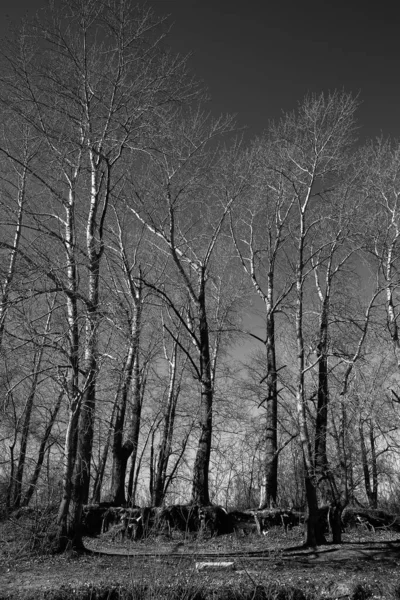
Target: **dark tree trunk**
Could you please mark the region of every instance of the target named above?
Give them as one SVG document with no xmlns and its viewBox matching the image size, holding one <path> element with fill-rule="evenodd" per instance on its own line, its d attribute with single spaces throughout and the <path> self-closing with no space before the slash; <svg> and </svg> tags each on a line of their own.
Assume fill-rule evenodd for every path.
<svg viewBox="0 0 400 600">
<path fill-rule="evenodd" d="M 135 471 L 138 453 L 140 428 L 144 387 L 139 368 L 138 356 L 135 361 L 133 377 L 133 391 L 132 412 L 128 434 L 128 438 L 123 447 L 128 448 L 131 459 L 131 468 L 133 475 Z M 125 482 L 126 470 L 126 464 L 125 467 L 124 480 Z"/>
<path fill-rule="evenodd" d="M 100 253 L 91 258 L 91 266 L 89 279 L 88 312 L 86 319 L 85 364 L 85 377 L 79 419 L 76 456 L 71 497 L 71 529 L 69 533 L 70 545 L 76 550 L 83 550 L 81 522 L 83 505 L 88 503 L 89 497 L 91 464 L 94 429 L 94 423 L 96 404 L 96 385 L 98 364 L 97 359 L 97 346 L 99 311 L 99 269 Z"/>
<path fill-rule="evenodd" d="M 106 442 L 105 442 L 98 469 L 96 473 L 95 479 L 93 484 L 92 503 L 99 503 L 101 500 L 101 493 L 105 470 L 107 462 L 111 439 L 112 434 L 114 426 L 114 419 L 116 408 L 116 401 L 113 407 L 108 430 Z"/>
<path fill-rule="evenodd" d="M 127 501 L 128 505 L 132 506 L 132 505 L 136 504 L 136 490 L 134 490 L 135 464 L 134 465 L 131 460 L 131 462 L 129 470 L 129 474 L 127 488 Z"/>
<path fill-rule="evenodd" d="M 120 506 L 126 504 L 125 483 L 128 459 L 132 454 L 133 468 L 135 468 L 136 455 L 139 435 L 141 415 L 141 392 L 139 354 L 142 300 L 142 285 L 136 286 L 131 284 L 131 296 L 133 303 L 133 309 L 130 327 L 130 343 L 122 375 L 122 384 L 117 400 L 112 449 L 113 457 L 111 495 L 114 503 Z M 128 395 L 131 390 L 133 395 L 129 427 L 126 427 L 126 414 L 128 403 Z M 124 442 L 124 430 L 127 428 L 128 433 Z M 128 278 L 130 271 L 125 261 Z"/>
<path fill-rule="evenodd" d="M 305 485 L 308 513 L 307 511 L 305 534 L 305 546 L 314 547 L 326 544 L 326 540 L 324 530 L 325 523 L 320 517 L 320 513 L 318 507 L 318 498 L 316 481 L 306 475 L 305 480 Z"/>
<path fill-rule="evenodd" d="M 79 351 L 80 343 L 77 298 L 77 271 L 74 254 L 74 197 L 71 190 L 70 206 L 67 211 L 67 225 L 66 230 L 69 292 L 67 296 L 68 333 L 69 337 L 69 359 L 70 363 L 69 378 L 66 384 L 66 389 L 69 407 L 69 415 L 64 447 L 64 461 L 62 495 L 57 518 L 58 529 L 55 544 L 56 549 L 61 551 L 70 546 L 75 535 L 75 525 L 71 511 L 72 507 L 73 475 L 77 452 L 79 420 L 81 405 L 81 393 L 79 387 Z M 78 538 L 78 548 L 82 543 Z"/>
<path fill-rule="evenodd" d="M 376 509 L 378 506 L 378 471 L 376 450 L 374 430 L 374 426 L 372 420 L 370 420 L 369 427 L 369 432 L 371 452 L 371 459 L 372 481 L 372 486 L 371 495 L 369 499 L 371 508 Z"/>
<path fill-rule="evenodd" d="M 9 460 L 10 466 L 10 474 L 9 481 L 7 486 L 5 502 L 6 508 L 10 509 L 12 505 L 13 489 L 14 478 L 15 466 L 15 462 L 14 453 L 16 442 L 16 432 L 14 432 L 14 438 L 13 442 L 9 446 L 10 456 Z"/>
<path fill-rule="evenodd" d="M 97 367 L 97 360 L 92 360 L 89 375 L 89 380 L 86 384 L 86 389 L 83 395 L 80 417 L 78 436 L 77 455 L 75 466 L 74 485 L 74 502 L 80 502 L 87 505 L 89 497 L 90 478 L 94 425 L 94 417 L 96 401 L 95 394 L 95 371 Z"/>
<path fill-rule="evenodd" d="M 327 452 L 328 409 L 329 403 L 328 370 L 328 338 L 331 280 L 331 264 L 332 254 L 328 264 L 325 282 L 326 286 L 323 293 L 319 283 L 318 272 L 315 270 L 317 289 L 321 304 L 319 327 L 319 337 L 316 352 L 318 359 L 318 375 L 317 408 L 315 431 L 314 456 L 315 472 L 318 488 L 318 499 L 321 505 L 330 505 L 329 522 L 334 543 L 341 543 L 342 539 L 341 515 L 343 510 L 345 496 L 338 487 L 329 466 Z"/>
<path fill-rule="evenodd" d="M 313 458 L 310 437 L 307 422 L 307 411 L 305 393 L 305 357 L 303 327 L 304 266 L 305 220 L 305 209 L 311 195 L 312 184 L 308 190 L 307 199 L 304 203 L 300 213 L 300 236 L 298 250 L 298 262 L 296 268 L 296 289 L 297 293 L 295 318 L 297 354 L 297 386 L 296 393 L 297 411 L 299 422 L 299 432 L 304 466 L 305 488 L 308 512 L 305 527 L 305 545 L 312 547 L 326 542 L 319 517 L 318 504 L 318 484 L 315 472 L 315 464 Z"/>
<path fill-rule="evenodd" d="M 22 482 L 25 465 L 26 453 L 28 441 L 31 417 L 35 395 L 37 379 L 35 376 L 35 381 L 30 392 L 26 403 L 22 428 L 20 447 L 18 464 L 15 475 L 13 489 L 13 495 L 12 504 L 13 508 L 19 508 L 21 503 L 22 491 Z"/>
<path fill-rule="evenodd" d="M 76 550 L 83 550 L 81 522 L 83 505 L 88 503 L 89 496 L 90 476 L 90 471 L 92 454 L 93 434 L 93 428 L 95 405 L 95 388 L 94 381 L 89 381 L 83 396 L 78 433 L 76 458 L 71 499 L 71 530 L 69 534 L 71 547 Z"/>
<path fill-rule="evenodd" d="M 98 165 L 98 158 L 94 159 L 91 152 L 92 172 L 91 202 L 86 233 L 87 252 L 89 261 L 89 269 L 85 341 L 85 360 L 84 365 L 85 373 L 80 414 L 76 456 L 72 495 L 72 511 L 74 527 L 73 541 L 73 547 L 78 549 L 83 546 L 81 538 L 81 521 L 83 505 L 88 503 L 89 497 L 90 479 L 96 403 L 96 386 L 98 366 L 98 349 L 99 305 L 100 263 L 104 248 L 100 237 L 100 248 L 96 249 L 98 242 L 95 235 L 96 229 L 96 217 L 99 199 L 99 192 L 98 181 L 99 176 Z"/>
<path fill-rule="evenodd" d="M 373 424 L 370 420 L 369 425 L 368 435 L 370 444 L 370 459 L 368 455 L 367 447 L 364 432 L 364 423 L 360 418 L 359 427 L 360 443 L 362 464 L 363 468 L 364 482 L 365 489 L 368 500 L 369 507 L 373 509 L 377 509 L 378 499 L 378 484 L 377 467 L 375 441 Z"/>
<path fill-rule="evenodd" d="M 371 496 L 371 484 L 370 475 L 366 445 L 364 433 L 363 421 L 360 418 L 359 425 L 360 444 L 362 467 L 363 467 L 364 483 L 365 489 L 368 500 L 370 500 Z"/>
<path fill-rule="evenodd" d="M 18 465 L 15 477 L 13 506 L 17 508 L 20 506 L 22 498 L 22 485 L 25 466 L 27 448 L 30 429 L 31 417 L 39 380 L 39 374 L 43 357 L 44 347 L 43 341 L 35 353 L 31 387 L 26 404 L 22 428 L 20 448 Z M 48 333 L 50 328 L 56 297 L 54 295 L 54 300 L 51 306 L 49 306 L 49 311 L 44 330 L 44 336 Z"/>
<path fill-rule="evenodd" d="M 205 277 L 204 270 L 201 271 L 200 290 L 198 298 L 199 336 L 199 341 L 201 388 L 200 423 L 200 436 L 193 469 L 192 498 L 192 503 L 202 505 L 210 505 L 209 490 L 209 467 L 211 450 L 212 434 L 213 385 L 210 352 L 208 322 L 207 323 L 205 300 Z"/>
<path fill-rule="evenodd" d="M 127 463 L 129 457 L 132 451 L 132 445 L 128 442 L 123 443 L 123 438 L 128 397 L 132 378 L 135 350 L 133 342 L 129 349 L 122 376 L 123 380 L 121 388 L 116 401 L 116 414 L 112 439 L 112 453 L 113 457 L 112 470 L 111 496 L 115 504 L 119 506 L 125 504 L 125 478 Z"/>
<path fill-rule="evenodd" d="M 270 308 L 267 312 L 266 348 L 267 358 L 267 388 L 268 390 L 266 412 L 266 438 L 265 451 L 262 480 L 261 484 L 259 509 L 264 509 L 276 505 L 278 478 L 278 447 L 277 430 L 278 408 L 278 397 L 275 344 L 275 331 L 274 314 Z M 269 285 L 272 303 L 272 280 Z"/>
<path fill-rule="evenodd" d="M 138 357 L 136 355 L 133 370 L 133 381 L 132 390 L 133 396 L 129 429 L 126 435 L 126 440 L 119 448 L 117 454 L 113 454 L 114 459 L 113 464 L 113 502 L 120 505 L 126 503 L 125 484 L 128 460 L 131 458 L 131 471 L 129 478 L 127 494 L 129 503 L 131 503 L 133 480 L 136 463 L 140 429 L 142 405 L 142 398 L 141 379 L 138 361 Z"/>
<path fill-rule="evenodd" d="M 341 406 L 340 414 L 339 433 L 339 442 L 338 451 L 340 464 L 341 480 L 342 492 L 344 500 L 344 505 L 347 505 L 349 496 L 349 486 L 348 481 L 349 469 L 347 453 L 346 437 L 347 425 L 347 416 L 345 403 L 342 399 Z"/>
<path fill-rule="evenodd" d="M 267 364 L 268 374 L 267 378 L 268 386 L 268 392 L 266 422 L 266 436 L 265 445 L 264 472 L 262 477 L 260 501 L 259 508 L 262 509 L 270 507 L 276 504 L 276 497 L 278 489 L 278 391 L 274 342 L 267 345 Z"/>
<path fill-rule="evenodd" d="M 55 406 L 51 414 L 51 416 L 40 444 L 38 455 L 38 459 L 35 466 L 34 472 L 31 478 L 26 492 L 22 502 L 22 506 L 28 506 L 31 499 L 36 488 L 36 485 L 39 478 L 45 455 L 49 438 L 56 419 L 60 408 L 62 399 L 64 395 L 63 390 L 59 395 Z"/>
<path fill-rule="evenodd" d="M 332 534 L 332 542 L 335 544 L 342 544 L 342 518 L 343 506 L 339 501 L 337 504 L 333 504 L 330 509 L 329 516 L 329 523 L 331 528 Z"/>
<path fill-rule="evenodd" d="M 176 383 L 177 357 L 177 344 L 174 345 L 172 358 L 169 363 L 169 386 L 167 404 L 165 409 L 163 426 L 158 454 L 156 467 L 154 473 L 152 492 L 152 504 L 155 506 L 161 506 L 163 502 L 166 490 L 167 469 L 171 453 L 177 401 L 180 390 Z"/>
<path fill-rule="evenodd" d="M 318 482 L 318 494 L 321 505 L 334 503 L 338 500 L 334 496 L 330 477 L 326 446 L 327 440 L 328 412 L 329 395 L 328 386 L 328 321 L 329 299 L 327 291 L 323 299 L 320 316 L 319 335 L 319 339 L 316 351 L 318 362 L 318 379 L 317 402 L 317 409 L 315 427 L 314 459 L 315 465 L 315 471 Z"/>
<path fill-rule="evenodd" d="M 80 405 L 80 399 L 79 397 L 71 401 L 69 419 L 66 436 L 64 453 L 65 455 L 65 461 L 63 479 L 63 491 L 57 519 L 58 529 L 57 539 L 55 544 L 60 551 L 64 550 L 71 545 L 75 537 L 75 525 L 71 510 L 73 486 L 73 473 L 76 459 Z M 78 537 L 78 547 L 82 546 Z"/>
</svg>

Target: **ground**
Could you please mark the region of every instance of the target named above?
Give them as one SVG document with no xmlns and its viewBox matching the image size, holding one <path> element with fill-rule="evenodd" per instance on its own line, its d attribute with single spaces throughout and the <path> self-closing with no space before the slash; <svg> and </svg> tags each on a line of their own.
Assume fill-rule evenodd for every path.
<svg viewBox="0 0 400 600">
<path fill-rule="evenodd" d="M 343 535 L 344 543 L 340 546 L 330 544 L 311 550 L 302 547 L 302 530 L 297 528 L 285 534 L 279 529 L 272 530 L 265 536 L 232 534 L 203 540 L 184 538 L 182 534 L 174 534 L 173 539 L 155 538 L 140 542 L 113 540 L 111 532 L 98 537 L 85 539 L 86 547 L 92 552 L 82 556 L 70 555 L 52 556 L 40 554 L 42 547 L 33 540 L 29 522 L 11 520 L 0 522 L 0 599 L 55 600 L 69 599 L 128 598 L 124 591 L 131 590 L 131 599 L 190 599 L 264 598 L 304 600 L 308 598 L 350 598 L 357 600 L 376 598 L 391 600 L 400 597 L 400 536 L 387 531 L 368 532 L 361 529 L 352 530 Z"/>
</svg>

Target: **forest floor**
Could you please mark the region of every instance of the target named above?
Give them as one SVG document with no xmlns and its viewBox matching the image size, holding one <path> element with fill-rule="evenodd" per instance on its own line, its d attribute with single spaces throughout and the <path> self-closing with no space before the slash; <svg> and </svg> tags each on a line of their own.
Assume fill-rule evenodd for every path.
<svg viewBox="0 0 400 600">
<path fill-rule="evenodd" d="M 360 600 L 377 598 L 391 600 L 400 598 L 400 536 L 389 531 L 370 532 L 358 529 L 344 533 L 342 546 L 330 544 L 313 549 L 307 549 L 302 546 L 303 531 L 297 527 L 286 534 L 279 529 L 271 530 L 266 536 L 246 535 L 228 535 L 201 540 L 176 534 L 172 540 L 158 537 L 139 542 L 113 540 L 110 532 L 96 538 L 85 538 L 85 544 L 90 553 L 79 556 L 63 555 L 55 556 L 43 554 L 33 548 L 31 529 L 22 521 L 0 521 L 0 599 L 47 600 L 110 600 L 119 599 L 146 600 L 220 600 L 237 599 L 290 600 L 345 599 Z"/>
</svg>

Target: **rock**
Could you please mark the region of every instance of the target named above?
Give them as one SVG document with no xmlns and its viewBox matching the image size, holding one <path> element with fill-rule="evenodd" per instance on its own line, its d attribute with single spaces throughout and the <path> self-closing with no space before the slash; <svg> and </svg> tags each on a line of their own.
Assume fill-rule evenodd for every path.
<svg viewBox="0 0 400 600">
<path fill-rule="evenodd" d="M 196 563 L 196 570 L 198 571 L 209 570 L 235 570 L 235 566 L 234 562 L 200 562 Z"/>
</svg>

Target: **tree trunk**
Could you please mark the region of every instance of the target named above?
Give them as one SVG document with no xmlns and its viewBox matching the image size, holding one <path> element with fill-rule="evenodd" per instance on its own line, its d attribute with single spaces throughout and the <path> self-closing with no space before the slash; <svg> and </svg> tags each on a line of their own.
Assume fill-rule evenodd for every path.
<svg viewBox="0 0 400 600">
<path fill-rule="evenodd" d="M 9 262 L 4 279 L 1 286 L 0 313 L 0 351 L 2 349 L 5 322 L 12 283 L 15 275 L 17 256 L 21 238 L 23 214 L 23 207 L 25 198 L 26 184 L 27 168 L 23 167 L 22 174 L 18 174 L 18 209 L 13 243 L 9 258 Z"/>
<path fill-rule="evenodd" d="M 341 403 L 339 430 L 339 443 L 338 450 L 340 466 L 342 495 L 344 507 L 348 504 L 349 493 L 348 476 L 349 465 L 348 464 L 347 450 L 346 443 L 347 419 L 346 408 L 344 398 L 342 398 Z"/>
<path fill-rule="evenodd" d="M 342 544 L 342 519 L 343 505 L 339 502 L 335 503 L 337 504 L 332 504 L 330 508 L 329 515 L 329 521 L 332 533 L 332 542 L 335 544 Z"/>
<path fill-rule="evenodd" d="M 144 390 L 142 384 L 139 366 L 139 356 L 137 356 L 135 360 L 133 372 L 132 395 L 133 395 L 132 404 L 132 413 L 126 443 L 125 441 L 124 446 L 129 452 L 128 458 L 131 455 L 131 463 L 132 477 L 135 470 L 138 451 L 142 408 L 143 394 Z M 124 482 L 126 475 L 126 465 L 125 463 Z M 135 495 L 135 491 L 131 493 Z"/>
<path fill-rule="evenodd" d="M 105 470 L 107 462 L 111 439 L 112 434 L 114 427 L 114 419 L 116 408 L 116 401 L 113 407 L 106 439 L 101 457 L 100 462 L 95 478 L 93 485 L 92 503 L 99 503 L 101 500 L 101 493 Z"/>
<path fill-rule="evenodd" d="M 159 448 L 156 468 L 154 475 L 152 494 L 152 502 L 153 506 L 161 506 L 165 497 L 167 470 L 168 464 L 171 453 L 177 401 L 179 394 L 179 389 L 176 385 L 177 357 L 177 343 L 174 343 L 172 357 L 169 361 L 169 384 L 167 404 L 164 413 L 164 420 L 162 433 Z"/>
<path fill-rule="evenodd" d="M 273 272 L 268 273 L 268 291 L 266 299 L 267 310 L 266 313 L 266 343 L 267 365 L 267 388 L 268 392 L 267 396 L 266 419 L 266 439 L 263 471 L 260 495 L 259 509 L 264 509 L 276 505 L 278 478 L 278 446 L 277 431 L 278 409 L 278 396 L 275 341 L 275 316 L 272 308 L 273 298 Z"/>
<path fill-rule="evenodd" d="M 79 378 L 80 362 L 79 358 L 80 336 L 79 330 L 77 293 L 78 289 L 78 276 L 75 253 L 76 244 L 75 207 L 76 202 L 74 185 L 71 185 L 69 192 L 69 201 L 66 206 L 65 249 L 67 263 L 67 288 L 66 292 L 68 336 L 68 354 L 69 362 L 68 377 L 61 381 L 68 399 L 69 409 L 69 415 L 64 447 L 64 459 L 62 495 L 57 518 L 58 531 L 55 546 L 58 550 L 63 550 L 71 544 L 75 536 L 76 525 L 71 512 L 71 503 L 73 486 L 72 481 L 76 458 L 77 448 L 79 418 L 81 406 L 81 392 L 79 388 Z M 78 538 L 77 545 L 81 547 L 81 542 Z"/>
<path fill-rule="evenodd" d="M 10 463 L 10 474 L 9 481 L 7 486 L 5 502 L 6 508 L 10 509 L 12 505 L 13 491 L 14 478 L 15 464 L 14 452 L 16 444 L 17 434 L 14 430 L 14 438 L 11 444 L 9 444 L 10 457 L 9 461 Z"/>
<path fill-rule="evenodd" d="M 92 356 L 88 361 L 89 365 L 86 372 L 87 376 L 85 388 L 82 399 L 78 435 L 77 456 L 76 456 L 74 480 L 74 502 L 84 504 L 88 502 L 89 495 L 91 462 L 94 426 L 94 417 L 96 400 L 95 393 L 95 375 L 97 368 L 97 362 L 96 358 Z"/>
<path fill-rule="evenodd" d="M 112 447 L 113 456 L 111 494 L 114 503 L 119 506 L 126 504 L 125 483 L 128 459 L 133 453 L 132 460 L 136 460 L 135 448 L 137 448 L 140 427 L 141 413 L 141 394 L 140 377 L 139 354 L 142 292 L 141 287 L 137 289 L 137 293 L 134 303 L 130 334 L 130 344 L 122 375 L 122 385 L 117 404 Z M 131 389 L 131 384 L 133 397 L 132 404 L 132 411 L 127 439 L 123 443 L 123 438 L 125 423 L 125 418 L 128 400 L 128 395 Z"/>
<path fill-rule="evenodd" d="M 25 406 L 23 423 L 22 426 L 21 438 L 18 463 L 14 479 L 12 505 L 15 509 L 20 507 L 22 494 L 22 483 L 25 464 L 26 453 L 28 441 L 31 417 L 35 395 L 37 382 L 37 377 L 34 377 L 34 381 Z"/>
<path fill-rule="evenodd" d="M 206 316 L 205 295 L 205 283 L 204 270 L 201 271 L 200 290 L 198 301 L 199 331 L 199 339 L 201 387 L 200 424 L 200 436 L 193 469 L 192 498 L 192 504 L 210 505 L 209 490 L 209 466 L 211 450 L 212 434 L 213 383 L 210 355 L 209 337 L 208 324 Z"/>
<path fill-rule="evenodd" d="M 137 353 L 134 362 L 132 380 L 132 395 L 133 395 L 130 420 L 129 429 L 126 435 L 127 439 L 122 446 L 117 472 L 116 473 L 116 480 L 119 484 L 120 491 L 125 489 L 125 483 L 128 459 L 131 458 L 131 463 L 127 491 L 127 503 L 134 504 L 134 499 L 135 493 L 134 488 L 134 477 L 138 450 L 140 429 L 142 405 L 144 387 L 139 367 L 139 357 Z M 125 499 L 125 490 L 123 493 Z M 122 499 L 122 492 L 120 497 Z"/>
<path fill-rule="evenodd" d="M 378 505 L 378 485 L 377 464 L 374 429 L 372 421 L 369 422 L 369 438 L 371 454 L 369 461 L 368 456 L 364 432 L 363 423 L 360 419 L 359 427 L 361 455 L 363 469 L 365 490 L 368 500 L 369 508 L 376 509 Z M 372 479 L 372 485 L 371 482 L 371 477 Z"/>
<path fill-rule="evenodd" d="M 133 470 L 135 465 L 141 417 L 141 380 L 139 359 L 140 355 L 140 344 L 143 292 L 143 286 L 142 281 L 136 282 L 133 277 L 132 270 L 133 266 L 129 262 L 121 232 L 121 227 L 119 223 L 119 246 L 126 283 L 128 288 L 131 308 L 128 352 L 121 377 L 122 381 L 117 397 L 116 406 L 116 416 L 112 441 L 112 450 L 113 456 L 112 471 L 111 494 L 114 503 L 119 506 L 126 504 L 125 483 L 128 460 L 132 454 Z M 129 426 L 126 426 L 126 414 L 128 403 L 128 397 L 131 390 L 133 396 Z M 124 441 L 124 429 L 129 430 Z"/>
<path fill-rule="evenodd" d="M 314 459 L 315 463 L 315 471 L 318 482 L 318 493 L 321 505 L 328 504 L 337 500 L 333 496 L 333 492 L 330 477 L 327 455 L 326 443 L 328 420 L 328 404 L 329 400 L 328 381 L 328 360 L 327 356 L 328 348 L 328 315 L 329 297 L 327 293 L 322 300 L 322 304 L 320 316 L 319 339 L 316 352 L 318 360 L 318 375 L 317 408 L 315 430 Z"/>
<path fill-rule="evenodd" d="M 133 366 L 135 351 L 133 341 L 128 351 L 128 355 L 125 362 L 124 370 L 122 375 L 123 379 L 121 390 L 118 395 L 116 410 L 116 415 L 112 440 L 112 452 L 113 456 L 112 471 L 111 496 L 114 503 L 118 506 L 125 504 L 125 478 L 127 463 L 129 457 L 132 451 L 132 445 L 128 442 L 123 445 L 123 435 L 128 395 L 132 378 Z"/>
<path fill-rule="evenodd" d="M 314 547 L 321 545 L 326 544 L 326 540 L 323 529 L 324 527 L 324 521 L 320 519 L 318 504 L 317 487 L 315 479 L 311 478 L 306 473 L 305 480 L 305 485 L 307 505 L 308 511 L 307 511 L 305 535 L 305 546 Z"/>
<path fill-rule="evenodd" d="M 371 419 L 369 425 L 370 426 L 369 430 L 371 453 L 371 459 L 372 481 L 372 487 L 370 501 L 370 507 L 376 509 L 378 506 L 378 470 L 376 448 L 374 430 L 374 425 Z"/>
<path fill-rule="evenodd" d="M 306 521 L 305 534 L 305 545 L 313 547 L 326 542 L 320 523 L 318 509 L 317 482 L 311 448 L 311 442 L 307 424 L 307 415 L 304 385 L 305 381 L 305 360 L 303 326 L 304 265 L 304 248 L 306 232 L 305 213 L 310 196 L 312 187 L 311 183 L 305 200 L 300 209 L 300 227 L 298 251 L 298 261 L 296 267 L 296 290 L 297 294 L 295 319 L 297 352 L 297 377 L 296 400 L 299 425 L 300 442 L 302 450 L 304 464 L 305 486 L 308 513 Z"/>
<path fill-rule="evenodd" d="M 371 483 L 369 467 L 367 451 L 364 433 L 363 422 L 360 418 L 359 425 L 360 445 L 361 455 L 361 459 L 363 470 L 365 491 L 371 508 L 373 508 L 370 503 L 372 491 L 371 487 Z"/>
<path fill-rule="evenodd" d="M 31 387 L 26 404 L 22 428 L 20 447 L 19 460 L 15 478 L 13 505 L 15 509 L 20 507 L 22 496 L 22 485 L 25 466 L 26 453 L 30 429 L 31 417 L 39 379 L 39 374 L 42 362 L 44 347 L 44 342 L 43 340 L 34 358 L 34 364 Z M 44 330 L 44 337 L 48 334 L 50 327 L 54 305 L 55 305 L 56 295 L 54 301 L 50 307 Z"/>
<path fill-rule="evenodd" d="M 64 461 L 63 486 L 62 497 L 58 513 L 57 521 L 58 525 L 58 538 L 55 544 L 59 550 L 63 550 L 70 546 L 75 538 L 76 525 L 70 509 L 73 488 L 72 484 L 72 480 L 76 457 L 78 429 L 80 406 L 80 399 L 79 397 L 70 402 L 70 410 L 64 449 Z M 78 536 L 77 542 L 78 548 L 81 544 Z"/>
<path fill-rule="evenodd" d="M 55 406 L 50 416 L 50 419 L 47 426 L 39 447 L 38 457 L 33 474 L 30 480 L 26 493 L 22 502 L 22 506 L 28 506 L 31 499 L 36 488 L 36 486 L 41 470 L 47 448 L 47 444 L 61 405 L 61 402 L 64 395 L 64 390 L 59 395 Z"/>
<path fill-rule="evenodd" d="M 96 388 L 98 365 L 98 332 L 100 316 L 99 305 L 100 277 L 100 265 L 104 250 L 103 231 L 103 226 L 108 204 L 110 169 L 108 163 L 103 173 L 102 168 L 103 157 L 92 146 L 89 150 L 90 170 L 90 202 L 86 226 L 86 247 L 88 266 L 88 288 L 86 304 L 87 313 L 85 317 L 86 321 L 84 365 L 85 378 L 80 415 L 77 451 L 74 476 L 72 501 L 73 501 L 72 511 L 75 530 L 73 545 L 78 548 L 83 546 L 81 538 L 81 526 L 82 508 L 89 500 L 90 475 L 94 429 L 94 423 L 96 404 Z M 102 209 L 100 214 L 100 205 L 102 201 Z"/>
<path fill-rule="evenodd" d="M 130 464 L 128 481 L 127 490 L 127 502 L 129 506 L 132 506 L 136 504 L 136 489 L 134 489 L 135 464 L 133 464 L 131 459 L 131 464 Z"/>
</svg>

